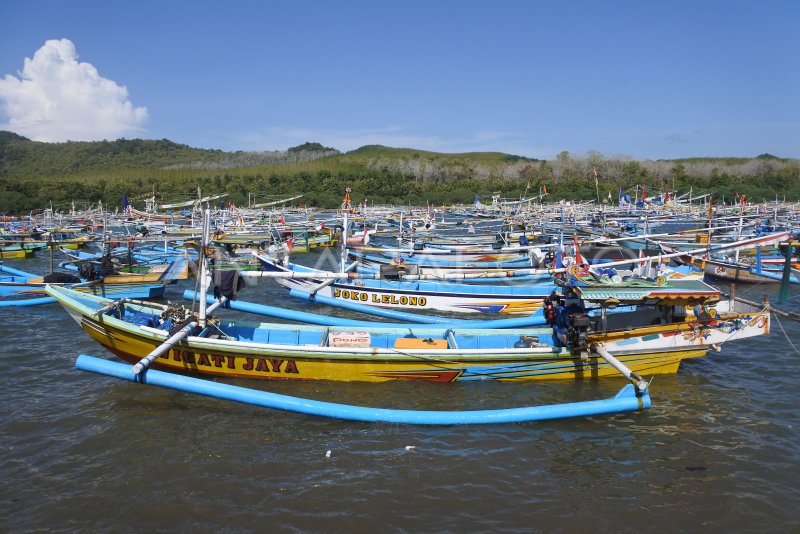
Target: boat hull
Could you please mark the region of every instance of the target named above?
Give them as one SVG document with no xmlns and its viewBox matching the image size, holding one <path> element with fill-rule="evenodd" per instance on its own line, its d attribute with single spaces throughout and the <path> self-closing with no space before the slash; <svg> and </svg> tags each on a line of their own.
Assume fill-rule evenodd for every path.
<svg viewBox="0 0 800 534">
<path fill-rule="evenodd" d="M 434 282 L 415 282 L 363 281 L 322 283 L 322 279 L 277 278 L 276 282 L 290 290 L 295 289 L 343 301 L 349 301 L 372 306 L 397 309 L 412 312 L 434 310 L 439 312 L 472 313 L 532 314 L 542 307 L 544 298 L 550 295 L 556 286 L 550 283 L 519 285 L 472 286 L 467 284 L 450 284 Z M 292 273 L 287 269 L 279 266 L 259 256 L 265 271 Z"/>
<path fill-rule="evenodd" d="M 392 380 L 412 380 L 432 382 L 462 382 L 480 380 L 520 381 L 543 380 L 587 380 L 620 375 L 618 371 L 596 355 L 585 359 L 574 357 L 567 351 L 546 351 L 499 355 L 495 357 L 465 354 L 388 354 L 340 352 L 325 352 L 262 346 L 215 346 L 199 338 L 190 338 L 186 342 L 178 344 L 153 362 L 152 367 L 165 371 L 231 378 L 384 382 Z M 163 338 L 117 329 L 88 318 L 83 318 L 80 325 L 93 339 L 120 358 L 133 365 L 163 342 Z M 701 347 L 625 355 L 618 358 L 634 371 L 644 376 L 655 374 L 674 374 L 682 360 L 704 356 L 709 347 Z"/>
<path fill-rule="evenodd" d="M 430 350 L 425 351 L 368 349 L 330 350 L 326 347 L 289 347 L 257 343 L 228 342 L 191 336 L 157 359 L 153 366 L 167 371 L 237 378 L 382 382 L 390 380 L 418 380 L 434 382 L 459 382 L 479 380 L 521 381 L 538 380 L 582 380 L 619 376 L 617 371 L 596 355 L 574 356 L 564 348 L 516 349 L 506 351 Z M 682 360 L 704 356 L 714 343 L 769 332 L 768 315 L 754 314 L 733 323 L 728 320 L 712 324 L 686 323 L 676 327 L 655 327 L 634 335 L 621 333 L 597 334 L 591 341 L 600 343 L 633 371 L 643 376 L 676 373 Z M 162 343 L 164 338 L 143 328 L 127 329 L 84 316 L 80 324 L 94 340 L 124 360 L 134 364 Z"/>
<path fill-rule="evenodd" d="M 33 256 L 36 250 L 30 249 L 25 249 L 19 248 L 17 249 L 0 249 L 0 259 L 19 259 L 28 258 Z"/>
<path fill-rule="evenodd" d="M 363 304 L 406 311 L 419 311 L 434 310 L 440 312 L 465 313 L 533 314 L 542 307 L 544 298 L 550 295 L 553 288 L 548 285 L 542 287 L 537 295 L 531 289 L 532 285 L 525 288 L 528 294 L 482 294 L 478 292 L 455 294 L 445 291 L 415 291 L 401 288 L 395 289 L 384 287 L 379 288 L 335 283 L 319 291 L 318 294 L 339 300 L 357 302 Z M 287 282 L 286 287 L 292 287 Z"/>
<path fill-rule="evenodd" d="M 761 276 L 750 271 L 751 265 L 724 262 L 708 259 L 702 261 L 704 271 L 707 276 L 714 279 L 723 280 L 730 282 L 743 283 L 754 283 L 758 284 L 765 283 L 779 283 L 780 279 L 770 278 L 766 276 Z"/>
</svg>

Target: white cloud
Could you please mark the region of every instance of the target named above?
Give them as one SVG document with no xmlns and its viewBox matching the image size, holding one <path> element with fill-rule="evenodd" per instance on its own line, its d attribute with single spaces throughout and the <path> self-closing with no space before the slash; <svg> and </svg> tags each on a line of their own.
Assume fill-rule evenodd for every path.
<svg viewBox="0 0 800 534">
<path fill-rule="evenodd" d="M 127 88 L 100 76 L 96 68 L 89 63 L 79 62 L 75 46 L 69 39 L 49 40 L 34 54 L 33 59 L 25 58 L 24 67 L 19 78 L 7 74 L 0 82 L 0 103 L 9 121 L 0 125 L 0 129 L 9 130 L 34 140 L 49 142 L 110 139 L 139 136 L 144 132 L 143 126 L 149 117 L 146 107 L 134 107 L 129 99 Z"/>
</svg>

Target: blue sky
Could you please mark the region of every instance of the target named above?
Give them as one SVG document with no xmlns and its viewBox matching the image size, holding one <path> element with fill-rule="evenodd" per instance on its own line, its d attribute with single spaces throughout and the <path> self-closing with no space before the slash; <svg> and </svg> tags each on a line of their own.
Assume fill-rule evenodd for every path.
<svg viewBox="0 0 800 534">
<path fill-rule="evenodd" d="M 580 156 L 596 150 L 608 157 L 624 155 L 639 159 L 715 156 L 751 157 L 765 152 L 800 159 L 800 1 L 605 1 L 542 2 L 530 1 L 228 1 L 50 1 L 0 2 L 0 127 L 33 139 L 51 141 L 131 138 L 166 139 L 196 147 L 227 150 L 282 150 L 311 140 L 345 151 L 370 143 L 445 152 L 498 151 L 550 160 L 563 149 Z"/>
</svg>

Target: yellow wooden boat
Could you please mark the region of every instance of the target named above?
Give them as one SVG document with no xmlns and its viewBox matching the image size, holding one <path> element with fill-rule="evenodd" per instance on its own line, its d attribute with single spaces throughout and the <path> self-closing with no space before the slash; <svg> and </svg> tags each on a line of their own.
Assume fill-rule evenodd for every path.
<svg viewBox="0 0 800 534">
<path fill-rule="evenodd" d="M 770 312 L 753 308 L 731 312 L 725 302 L 709 308 L 712 297 L 680 296 L 659 285 L 658 291 L 670 294 L 659 299 L 654 291 L 632 289 L 609 296 L 595 289 L 583 303 L 573 291 L 548 302 L 550 325 L 511 329 L 470 328 L 464 325 L 446 326 L 367 326 L 349 327 L 277 324 L 209 318 L 204 326 L 196 328 L 153 361 L 153 367 L 168 371 L 226 377 L 269 379 L 358 381 L 417 380 L 443 382 L 482 380 L 522 381 L 562 379 L 577 380 L 619 376 L 619 370 L 603 356 L 609 353 L 637 375 L 675 373 L 683 359 L 703 357 L 709 349 L 733 340 L 769 333 Z M 135 363 L 152 352 L 188 323 L 203 323 L 186 308 L 141 302 L 115 302 L 59 287 L 47 287 L 47 293 L 61 303 L 95 341 L 127 362 Z M 654 303 L 624 312 L 613 309 L 635 300 L 640 303 L 649 296 Z M 671 298 L 673 306 L 664 306 Z"/>
<path fill-rule="evenodd" d="M 10 246 L 8 247 L 0 247 L 0 259 L 19 259 L 28 258 L 33 256 L 36 250 L 32 249 L 23 248 L 16 246 Z"/>
</svg>

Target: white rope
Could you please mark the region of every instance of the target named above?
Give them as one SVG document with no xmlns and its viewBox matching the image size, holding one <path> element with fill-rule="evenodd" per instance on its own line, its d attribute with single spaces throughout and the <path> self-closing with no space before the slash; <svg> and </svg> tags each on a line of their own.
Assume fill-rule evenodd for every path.
<svg viewBox="0 0 800 534">
<path fill-rule="evenodd" d="M 800 356 L 800 352 L 791 340 L 785 330 L 783 326 L 778 317 L 778 314 L 773 314 L 773 315 L 775 319 L 778 323 L 781 329 L 781 330 L 789 344 L 790 344 L 797 355 Z"/>
</svg>

